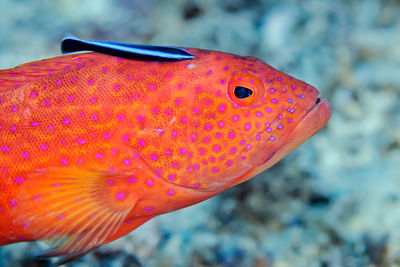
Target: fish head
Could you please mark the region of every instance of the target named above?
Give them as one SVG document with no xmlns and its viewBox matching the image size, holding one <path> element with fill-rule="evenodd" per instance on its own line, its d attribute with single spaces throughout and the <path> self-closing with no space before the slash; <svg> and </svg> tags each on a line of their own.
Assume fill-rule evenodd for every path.
<svg viewBox="0 0 400 267">
<path fill-rule="evenodd" d="M 246 181 L 270 167 L 322 128 L 328 121 L 331 113 L 328 101 L 318 97 L 319 92 L 312 86 L 279 71 L 255 57 L 242 57 L 224 53 L 193 49 L 187 49 L 196 57 L 191 60 L 173 64 L 179 71 L 180 76 L 185 77 L 179 84 L 181 89 L 168 85 L 169 91 L 163 98 L 161 105 L 168 106 L 174 115 L 172 119 L 164 120 L 165 134 L 157 141 L 148 141 L 157 144 L 157 163 L 151 160 L 151 155 L 146 156 L 162 177 L 170 182 L 186 187 L 211 191 L 221 191 L 233 185 Z"/>
</svg>

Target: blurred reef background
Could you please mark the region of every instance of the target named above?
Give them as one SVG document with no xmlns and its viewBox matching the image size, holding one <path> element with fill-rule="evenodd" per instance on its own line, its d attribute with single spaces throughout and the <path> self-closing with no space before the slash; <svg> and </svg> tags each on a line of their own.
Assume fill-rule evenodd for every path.
<svg viewBox="0 0 400 267">
<path fill-rule="evenodd" d="M 324 129 L 271 169 L 255 178 L 203 203 L 153 219 L 126 237 L 101 248 L 68 266 L 251 266 L 255 267 L 268 266 L 400 266 L 400 0 L 349 0 L 335 1 L 313 0 L 228 0 L 221 1 L 201 0 L 190 1 L 178 0 L 163 1 L 159 0 L 98 0 L 94 1 L 60 0 L 56 1 L 0 0 L 0 68 L 9 68 L 22 63 L 60 55 L 59 46 L 61 38 L 70 33 L 84 39 L 194 47 L 258 57 L 276 68 L 314 85 L 330 101 L 333 111 L 332 119 Z M 0 266 L 48 266 L 48 261 L 31 261 L 30 257 L 42 249 L 44 245 L 37 243 L 11 245 L 0 248 Z"/>
</svg>

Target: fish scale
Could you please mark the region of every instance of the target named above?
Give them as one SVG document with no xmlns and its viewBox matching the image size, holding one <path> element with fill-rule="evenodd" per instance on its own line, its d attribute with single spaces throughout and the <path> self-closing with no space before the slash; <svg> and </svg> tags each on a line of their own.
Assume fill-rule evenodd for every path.
<svg viewBox="0 0 400 267">
<path fill-rule="evenodd" d="M 331 116 L 327 100 L 318 98 L 318 91 L 310 85 L 276 70 L 258 59 L 199 49 L 186 48 L 195 58 L 175 62 L 131 60 L 98 53 L 73 54 L 25 64 L 12 69 L 0 71 L 0 185 L 2 192 L 0 199 L 0 245 L 24 241 L 47 240 L 53 249 L 44 256 L 81 255 L 130 232 L 152 217 L 197 203 L 213 196 L 236 184 L 246 181 L 271 166 L 323 127 Z M 250 89 L 251 94 L 238 97 L 236 91 L 238 87 Z"/>
</svg>

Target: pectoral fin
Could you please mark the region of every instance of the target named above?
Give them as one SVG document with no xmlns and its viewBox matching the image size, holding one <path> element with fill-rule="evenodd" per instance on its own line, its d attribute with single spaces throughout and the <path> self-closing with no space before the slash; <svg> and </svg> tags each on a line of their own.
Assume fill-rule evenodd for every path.
<svg viewBox="0 0 400 267">
<path fill-rule="evenodd" d="M 104 241 L 115 234 L 137 202 L 137 197 L 130 181 L 130 176 L 126 174 L 85 170 L 70 168 L 47 168 L 30 175 L 28 180 L 22 185 L 20 193 L 15 197 L 14 224 L 22 225 L 27 233 L 33 234 L 35 239 L 50 241 L 53 256 L 84 253 L 102 245 Z"/>
</svg>

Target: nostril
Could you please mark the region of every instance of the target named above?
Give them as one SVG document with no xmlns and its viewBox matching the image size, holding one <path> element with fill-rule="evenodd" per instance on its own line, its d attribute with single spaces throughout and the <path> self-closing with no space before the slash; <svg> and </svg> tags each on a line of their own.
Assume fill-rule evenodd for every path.
<svg viewBox="0 0 400 267">
<path fill-rule="evenodd" d="M 315 103 L 315 105 L 319 104 L 321 100 L 322 99 L 318 98 L 317 99 Z"/>
</svg>

